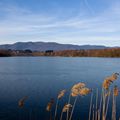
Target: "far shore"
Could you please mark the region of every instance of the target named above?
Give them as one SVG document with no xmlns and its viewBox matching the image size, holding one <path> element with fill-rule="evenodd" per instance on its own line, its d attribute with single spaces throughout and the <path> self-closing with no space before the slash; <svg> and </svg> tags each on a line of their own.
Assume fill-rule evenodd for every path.
<svg viewBox="0 0 120 120">
<path fill-rule="evenodd" d="M 55 51 L 51 50 L 41 51 L 33 51 L 26 49 L 28 50 L 0 50 L 0 57 L 6 57 L 21 56 L 34 56 L 32 57 L 39 56 L 51 56 L 55 57 L 53 56 L 66 57 L 106 57 L 119 58 L 120 56 L 120 48 L 110 48 L 108 49 L 99 49 L 83 50 L 85 49 L 81 50 L 67 50 Z"/>
</svg>

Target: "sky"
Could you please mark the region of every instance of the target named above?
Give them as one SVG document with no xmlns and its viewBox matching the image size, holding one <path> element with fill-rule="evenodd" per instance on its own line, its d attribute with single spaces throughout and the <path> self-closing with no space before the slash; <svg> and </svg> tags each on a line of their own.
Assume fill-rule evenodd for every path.
<svg viewBox="0 0 120 120">
<path fill-rule="evenodd" d="M 120 46 L 120 0 L 0 0 L 0 44 L 11 44 L 17 42 L 37 41 L 50 42 L 56 42 L 66 44 L 89 45 L 87 44 L 94 45 L 116 46 Z"/>
</svg>

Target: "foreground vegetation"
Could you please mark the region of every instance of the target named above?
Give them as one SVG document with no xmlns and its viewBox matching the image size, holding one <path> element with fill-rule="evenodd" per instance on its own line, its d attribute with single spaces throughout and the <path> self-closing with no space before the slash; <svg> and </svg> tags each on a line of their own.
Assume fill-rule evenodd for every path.
<svg viewBox="0 0 120 120">
<path fill-rule="evenodd" d="M 119 73 L 114 73 L 111 75 L 104 79 L 102 86 L 102 91 L 99 97 L 98 89 L 97 88 L 95 95 L 93 89 L 87 87 L 85 83 L 81 83 L 81 82 L 76 84 L 72 86 L 68 99 L 64 105 L 60 105 L 63 106 L 61 110 L 60 111 L 59 103 L 61 99 L 63 99 L 66 94 L 66 90 L 63 90 L 58 93 L 57 99 L 56 101 L 52 98 L 47 105 L 46 110 L 47 111 L 50 113 L 50 116 L 48 120 L 75 120 L 73 115 L 75 111 L 75 108 L 78 103 L 77 100 L 81 98 L 81 97 L 85 97 L 86 95 L 91 94 L 91 98 L 89 102 L 89 111 L 86 111 L 86 114 L 89 113 L 88 115 L 88 119 L 85 120 L 118 120 L 118 118 L 116 116 L 117 110 L 116 106 L 117 102 L 116 100 L 118 95 L 119 95 L 119 90 L 117 86 L 117 85 L 112 86 L 112 83 L 116 81 L 118 79 Z M 23 97 L 18 103 L 20 108 L 23 108 L 27 97 Z M 72 99 L 73 99 L 74 97 L 74 101 L 72 105 L 71 100 Z M 112 114 L 110 115 L 107 113 L 110 111 L 110 109 Z M 58 113 L 58 108 L 60 112 L 61 111 L 60 116 Z M 55 103 L 55 109 L 52 108 Z M 54 110 L 54 116 L 52 113 L 53 109 Z M 95 101 L 94 102 L 93 97 L 95 97 Z M 112 102 L 111 104 L 110 100 L 111 98 Z M 79 109 L 82 111 L 82 108 Z M 119 120 L 120 120 L 120 116 L 119 115 Z M 79 118 L 80 120 L 82 119 L 80 118 Z M 64 118 L 63 116 L 64 114 Z"/>
<path fill-rule="evenodd" d="M 39 52 L 41 51 L 22 50 L 0 50 L 0 56 L 61 56 L 65 57 L 63 56 L 68 57 L 120 57 L 120 48 L 110 48 L 108 49 L 103 49 L 87 50 L 70 50 L 56 51 L 50 50 Z"/>
</svg>

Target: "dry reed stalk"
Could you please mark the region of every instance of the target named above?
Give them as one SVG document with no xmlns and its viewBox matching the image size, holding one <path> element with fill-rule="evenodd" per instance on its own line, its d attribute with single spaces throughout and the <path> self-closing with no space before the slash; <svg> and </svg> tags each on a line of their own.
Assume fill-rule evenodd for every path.
<svg viewBox="0 0 120 120">
<path fill-rule="evenodd" d="M 94 107 L 94 103 L 93 106 L 93 113 L 92 120 L 95 120 L 95 114 Z"/>
<path fill-rule="evenodd" d="M 84 86 L 86 85 L 83 83 L 77 83 L 79 84 L 75 84 L 72 88 L 71 91 L 71 95 L 72 97 L 76 97 L 74 102 L 72 110 L 70 116 L 69 120 L 73 119 L 72 118 L 73 113 L 77 99 L 79 95 L 84 96 L 90 93 L 92 91 L 88 88 Z"/>
<path fill-rule="evenodd" d="M 46 109 L 50 114 L 50 120 L 52 120 L 52 107 L 54 103 L 54 100 L 53 97 L 47 105 Z"/>
<path fill-rule="evenodd" d="M 117 86 L 115 86 L 114 89 L 113 94 L 113 98 L 112 111 L 112 120 L 116 120 L 116 96 L 118 96 L 118 92 L 117 94 L 118 90 Z"/>
<path fill-rule="evenodd" d="M 61 113 L 60 120 L 62 120 L 63 112 L 63 110 Z"/>
<path fill-rule="evenodd" d="M 84 86 L 86 85 L 83 83 L 77 83 L 79 84 L 75 84 L 72 88 L 71 92 L 71 96 L 76 97 L 74 102 L 73 106 L 69 120 L 73 119 L 72 118 L 73 113 L 77 99 L 79 95 L 82 96 L 84 96 L 90 93 L 91 91 L 92 90 Z"/>
<path fill-rule="evenodd" d="M 116 96 L 114 96 L 115 101 L 114 104 L 115 113 L 115 117 L 114 120 L 116 120 Z"/>
<path fill-rule="evenodd" d="M 113 99 L 112 112 L 112 120 L 116 120 L 116 97 L 118 96 L 119 92 L 119 90 L 117 86 L 115 84 L 113 91 Z"/>
<path fill-rule="evenodd" d="M 60 99 L 57 99 L 55 110 L 54 120 L 56 120 L 57 112 L 58 104 L 58 100 Z"/>
<path fill-rule="evenodd" d="M 73 108 L 72 109 L 69 120 L 71 120 L 72 119 L 72 117 L 77 99 L 77 101 L 78 95 L 84 94 L 84 95 L 88 94 L 88 88 L 85 89 L 84 88 L 85 87 L 85 84 L 80 82 L 80 83 L 74 85 L 71 90 L 71 95 L 72 97 L 76 97 L 73 105 Z M 67 119 L 68 119 L 68 116 L 67 116 Z M 82 89 L 84 89 L 83 91 Z M 81 91 L 82 90 L 82 91 Z"/>
<path fill-rule="evenodd" d="M 103 92 L 103 105 L 102 116 L 102 120 L 105 120 L 105 114 L 106 102 L 105 89 Z"/>
<path fill-rule="evenodd" d="M 95 120 L 99 119 L 98 118 L 98 112 L 97 111 L 98 107 L 97 109 L 98 103 L 98 89 L 97 87 L 96 96 L 96 105 L 95 116 Z"/>
<path fill-rule="evenodd" d="M 21 110 L 24 106 L 26 99 L 27 101 L 28 96 L 25 96 L 19 100 L 18 103 L 19 108 L 21 108 Z M 19 114 L 19 120 L 21 120 L 21 116 L 23 115 L 21 115 L 22 113 L 20 109 Z"/>
<path fill-rule="evenodd" d="M 98 119 L 96 120 L 100 120 L 100 111 L 99 108 L 97 112 L 98 116 Z"/>
<path fill-rule="evenodd" d="M 66 90 L 61 90 L 63 91 L 60 91 L 57 97 L 57 100 L 55 110 L 54 120 L 56 119 L 58 106 L 59 99 L 61 99 L 65 94 Z"/>
<path fill-rule="evenodd" d="M 73 119 L 72 118 L 72 117 L 75 107 L 77 101 L 78 95 L 75 99 L 72 110 L 70 116 L 69 120 Z"/>
<path fill-rule="evenodd" d="M 114 94 L 113 92 L 113 96 L 112 107 L 112 120 L 114 120 L 114 113 L 115 115 L 114 110 Z"/>
<path fill-rule="evenodd" d="M 52 111 L 50 111 L 50 120 L 52 120 Z"/>
<path fill-rule="evenodd" d="M 72 106 L 71 104 L 66 104 L 63 108 L 62 112 L 63 110 L 63 112 L 67 112 L 67 110 L 68 110 L 73 107 Z"/>
<path fill-rule="evenodd" d="M 102 116 L 102 120 L 105 120 L 106 115 L 105 111 L 106 113 L 105 109 L 106 111 L 106 99 L 105 90 L 108 91 L 111 84 L 112 83 L 117 79 L 119 74 L 117 73 L 115 73 L 105 79 L 103 83 L 103 90 L 104 88 L 103 95 L 103 107 Z"/>
<path fill-rule="evenodd" d="M 63 113 L 66 112 L 71 108 L 72 108 L 72 105 L 70 104 L 66 104 L 63 108 L 61 114 L 60 120 L 62 120 Z"/>
<path fill-rule="evenodd" d="M 67 110 L 67 116 L 66 120 L 70 119 L 69 118 L 69 110 Z M 68 104 L 70 104 L 71 92 L 69 95 Z"/>
<path fill-rule="evenodd" d="M 98 120 L 100 120 L 101 116 L 101 111 L 103 98 L 103 89 L 102 89 L 100 101 L 99 109 L 98 116 Z"/>
<path fill-rule="evenodd" d="M 91 95 L 90 103 L 89 114 L 89 120 L 91 119 L 91 114 L 92 106 L 93 94 L 92 92 Z"/>
<path fill-rule="evenodd" d="M 108 91 L 108 93 L 106 97 L 107 97 L 107 103 L 106 104 L 108 105 L 106 105 L 105 118 L 106 119 L 108 111 L 109 103 L 110 97 L 110 93 L 112 92 Z"/>
</svg>

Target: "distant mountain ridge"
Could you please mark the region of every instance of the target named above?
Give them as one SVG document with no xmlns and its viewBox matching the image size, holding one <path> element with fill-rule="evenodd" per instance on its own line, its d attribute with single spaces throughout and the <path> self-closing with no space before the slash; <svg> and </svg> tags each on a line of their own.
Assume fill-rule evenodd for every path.
<svg viewBox="0 0 120 120">
<path fill-rule="evenodd" d="M 41 51 L 52 50 L 56 51 L 65 50 L 77 50 L 86 49 L 84 50 L 93 49 L 103 49 L 108 48 L 110 47 L 95 45 L 78 45 L 66 44 L 62 44 L 54 42 L 17 42 L 13 44 L 8 44 L 0 45 L 0 49 L 4 49 L 19 50 L 24 50 L 28 49 L 34 51 Z"/>
</svg>

